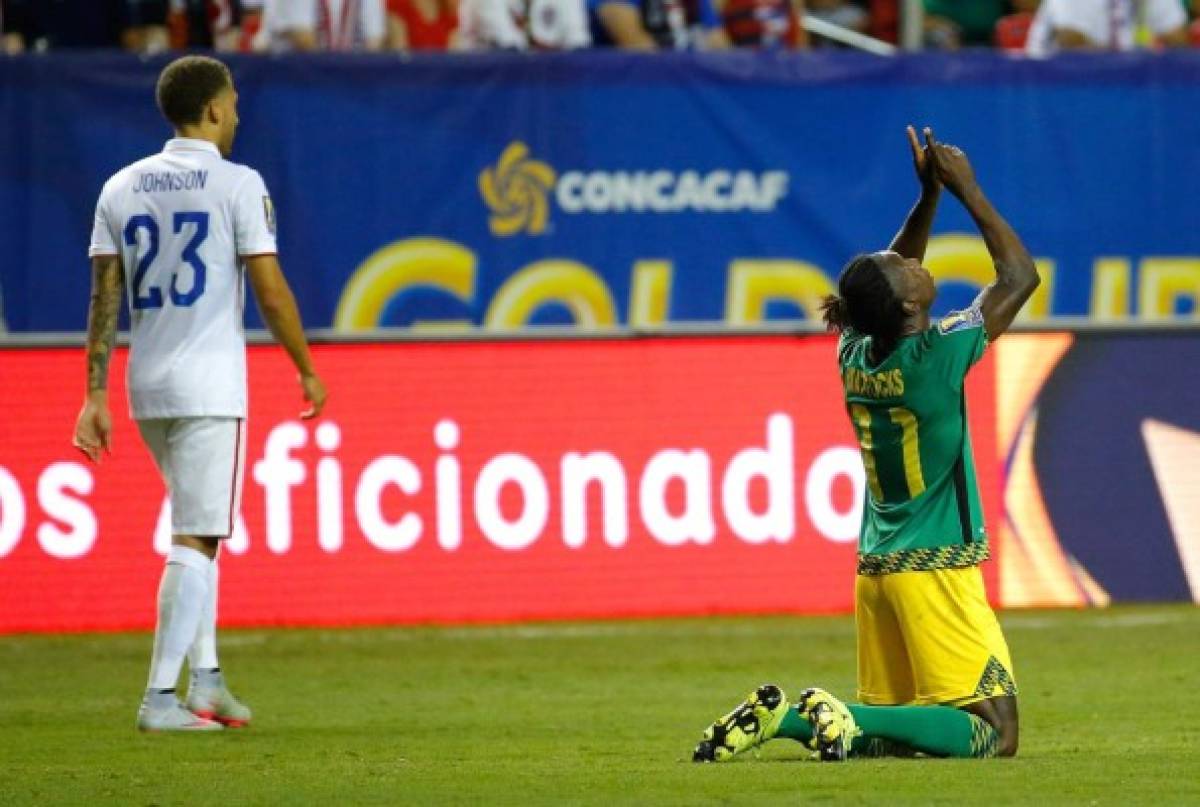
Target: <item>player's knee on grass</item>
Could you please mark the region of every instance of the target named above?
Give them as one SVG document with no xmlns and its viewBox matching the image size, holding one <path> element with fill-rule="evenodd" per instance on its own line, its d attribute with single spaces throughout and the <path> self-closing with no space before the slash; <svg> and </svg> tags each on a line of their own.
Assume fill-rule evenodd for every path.
<svg viewBox="0 0 1200 807">
<path fill-rule="evenodd" d="M 996 731 L 998 736 L 997 740 L 996 757 L 1014 757 L 1017 753 L 1019 742 L 1019 719 L 1016 698 L 1012 696 L 1001 696 L 984 700 L 964 707 L 969 711 L 987 721 Z"/>
</svg>

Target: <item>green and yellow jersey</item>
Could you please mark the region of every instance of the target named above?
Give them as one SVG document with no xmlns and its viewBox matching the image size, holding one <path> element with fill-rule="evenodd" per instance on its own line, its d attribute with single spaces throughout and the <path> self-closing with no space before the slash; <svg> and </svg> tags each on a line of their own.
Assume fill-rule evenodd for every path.
<svg viewBox="0 0 1200 807">
<path fill-rule="evenodd" d="M 967 567 L 988 558 L 988 543 L 970 443 L 964 388 L 965 373 L 981 358 L 988 343 L 982 315 L 977 307 L 949 315 L 925 332 L 902 338 L 891 354 L 876 366 L 870 360 L 871 337 L 846 330 L 839 341 L 838 356 L 847 408 L 859 441 L 865 470 L 867 491 L 859 543 L 859 574 L 871 574 Z"/>
</svg>

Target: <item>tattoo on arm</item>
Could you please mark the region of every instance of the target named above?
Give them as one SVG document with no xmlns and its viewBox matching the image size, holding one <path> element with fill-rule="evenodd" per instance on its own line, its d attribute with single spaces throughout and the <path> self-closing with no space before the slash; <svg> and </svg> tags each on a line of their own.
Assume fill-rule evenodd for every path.
<svg viewBox="0 0 1200 807">
<path fill-rule="evenodd" d="M 88 320 L 87 359 L 88 369 L 88 392 L 107 389 L 109 364 L 116 335 L 117 325 L 123 291 L 123 266 L 118 257 L 105 257 L 93 261 L 92 288 Z"/>
</svg>

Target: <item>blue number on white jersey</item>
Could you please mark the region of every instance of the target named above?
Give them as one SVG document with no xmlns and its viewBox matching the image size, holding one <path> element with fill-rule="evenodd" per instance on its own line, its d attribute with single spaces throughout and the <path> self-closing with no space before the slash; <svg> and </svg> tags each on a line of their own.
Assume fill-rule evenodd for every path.
<svg viewBox="0 0 1200 807">
<path fill-rule="evenodd" d="M 209 228 L 209 213 L 192 211 L 174 213 L 173 230 L 178 235 L 188 223 L 194 226 L 191 239 L 182 250 L 181 259 L 193 268 L 192 282 L 189 291 L 180 292 L 178 284 L 179 273 L 172 274 L 169 296 L 172 303 L 182 307 L 191 306 L 204 294 L 207 268 L 199 254 L 199 248 L 207 237 Z M 161 288 L 152 285 L 143 291 L 143 285 L 148 271 L 158 255 L 160 246 L 160 231 L 157 223 L 149 214 L 140 214 L 130 218 L 124 230 L 124 241 L 129 246 L 138 246 L 138 230 L 145 230 L 148 234 L 148 248 L 138 261 L 133 280 L 132 308 L 138 310 L 162 308 L 164 304 Z"/>
</svg>

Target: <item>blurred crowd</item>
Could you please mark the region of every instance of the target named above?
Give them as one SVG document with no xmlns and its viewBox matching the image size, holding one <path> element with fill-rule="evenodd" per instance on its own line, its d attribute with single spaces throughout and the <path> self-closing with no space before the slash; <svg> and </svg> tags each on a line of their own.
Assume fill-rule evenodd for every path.
<svg viewBox="0 0 1200 807">
<path fill-rule="evenodd" d="M 807 16 L 885 41 L 897 41 L 901 0 L 0 0 L 0 52 L 10 54 L 64 48 L 121 48 L 143 54 L 182 49 L 275 53 L 293 51 L 487 51 L 492 50 L 547 51 L 607 46 L 634 50 L 751 48 L 790 49 L 837 46 L 836 42 L 808 33 L 801 21 Z M 1200 0 L 924 0 L 924 45 L 928 48 L 998 47 L 1042 57 L 1066 49 L 1117 50 L 1151 49 L 1200 45 Z"/>
</svg>

